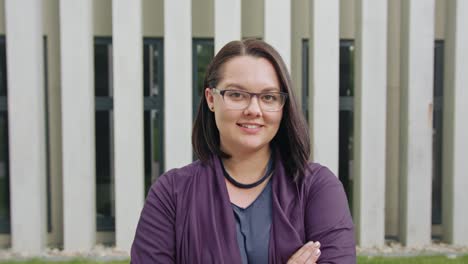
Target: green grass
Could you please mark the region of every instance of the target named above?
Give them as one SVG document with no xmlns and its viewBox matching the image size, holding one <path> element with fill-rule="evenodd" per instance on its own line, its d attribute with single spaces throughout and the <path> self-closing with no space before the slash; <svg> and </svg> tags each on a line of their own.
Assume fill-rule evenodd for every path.
<svg viewBox="0 0 468 264">
<path fill-rule="evenodd" d="M 446 264 L 444 263 L 451 264 L 468 264 L 468 256 L 462 256 L 454 258 L 448 258 L 444 256 L 427 256 L 423 257 L 402 257 L 398 258 L 382 257 L 358 257 L 358 264 Z"/>
<path fill-rule="evenodd" d="M 55 261 L 35 260 L 31 260 L 29 261 L 8 261 L 4 262 L 0 261 L 0 263 L 5 264 L 46 264 L 50 263 L 57 264 L 127 264 L 130 262 L 128 261 L 115 261 L 109 262 L 89 261 L 82 260 L 62 261 Z"/>
</svg>

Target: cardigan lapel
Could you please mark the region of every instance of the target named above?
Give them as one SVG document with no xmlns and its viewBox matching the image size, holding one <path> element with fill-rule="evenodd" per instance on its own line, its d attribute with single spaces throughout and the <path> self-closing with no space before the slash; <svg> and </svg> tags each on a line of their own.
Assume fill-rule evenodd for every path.
<svg viewBox="0 0 468 264">
<path fill-rule="evenodd" d="M 302 208 L 303 199 L 300 195 L 298 184 L 293 181 L 286 173 L 284 168 L 279 150 L 275 152 L 275 171 L 272 180 L 272 230 L 270 240 L 269 259 L 269 263 L 286 263 L 291 255 L 304 244 L 305 237 L 304 228 L 304 214 Z"/>
<path fill-rule="evenodd" d="M 223 242 L 225 245 L 226 254 L 224 260 L 228 263 L 242 263 L 239 246 L 238 247 L 237 239 L 236 226 L 234 218 L 234 214 L 227 189 L 223 172 L 220 158 L 216 156 L 212 156 L 212 164 L 214 165 L 215 179 L 215 186 L 219 191 L 220 196 L 217 197 L 220 204 L 220 210 L 219 215 L 221 216 L 222 222 L 219 226 L 224 228 L 225 232 L 222 236 L 223 236 Z"/>
<path fill-rule="evenodd" d="M 291 255 L 304 244 L 305 240 L 304 225 L 303 198 L 300 194 L 298 185 L 285 172 L 280 153 L 276 149 L 275 158 L 275 167 L 272 179 L 272 228 L 270 232 L 269 249 L 269 263 L 286 263 Z M 203 168 L 197 176 L 200 184 L 207 185 L 200 190 L 206 190 L 206 194 L 201 194 L 202 201 L 197 201 L 198 205 L 203 207 L 208 211 L 203 212 L 204 219 L 197 224 L 203 226 L 200 230 L 214 230 L 214 237 L 223 257 L 224 263 L 241 263 L 240 251 L 237 242 L 237 237 L 234 216 L 221 166 L 221 162 L 218 156 L 213 156 L 210 162 L 210 166 L 203 166 Z M 206 241 L 204 242 L 214 243 L 214 241 Z M 205 237 L 201 233 L 199 237 Z M 199 204 L 202 202 L 207 204 Z"/>
</svg>

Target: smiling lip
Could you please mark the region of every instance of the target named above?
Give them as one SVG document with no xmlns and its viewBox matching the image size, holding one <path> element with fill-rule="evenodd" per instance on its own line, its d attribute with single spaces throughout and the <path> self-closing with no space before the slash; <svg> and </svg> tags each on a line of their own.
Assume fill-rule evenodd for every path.
<svg viewBox="0 0 468 264">
<path fill-rule="evenodd" d="M 237 123 L 237 124 L 241 129 L 243 131 L 249 134 L 255 134 L 259 132 L 263 126 L 263 125 L 258 124 L 254 123 Z"/>
</svg>

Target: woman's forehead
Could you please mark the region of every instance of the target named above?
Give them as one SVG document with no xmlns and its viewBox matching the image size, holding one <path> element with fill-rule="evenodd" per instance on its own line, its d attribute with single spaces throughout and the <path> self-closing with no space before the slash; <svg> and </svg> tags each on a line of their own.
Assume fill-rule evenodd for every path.
<svg viewBox="0 0 468 264">
<path fill-rule="evenodd" d="M 249 88 L 244 86 L 241 84 L 233 82 L 223 82 L 223 87 L 226 89 L 233 89 L 245 91 L 250 91 L 250 89 Z M 279 92 L 280 90 L 281 89 L 277 86 L 264 86 L 266 87 L 261 87 L 261 91 L 264 92 Z"/>
<path fill-rule="evenodd" d="M 222 67 L 220 84 L 233 86 L 240 89 L 251 90 L 251 86 L 257 87 L 262 90 L 267 89 L 273 90 L 274 89 L 279 90 L 280 87 L 278 77 L 272 64 L 267 59 L 248 56 L 238 56 L 226 62 Z"/>
</svg>

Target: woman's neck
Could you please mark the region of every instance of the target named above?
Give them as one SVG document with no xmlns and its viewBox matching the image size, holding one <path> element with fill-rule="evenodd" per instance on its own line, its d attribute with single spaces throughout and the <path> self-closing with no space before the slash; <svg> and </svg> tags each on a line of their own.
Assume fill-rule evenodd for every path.
<svg viewBox="0 0 468 264">
<path fill-rule="evenodd" d="M 231 154 L 231 158 L 227 159 L 223 159 L 223 163 L 225 168 L 232 178 L 241 183 L 247 184 L 252 183 L 258 180 L 264 176 L 265 171 L 271 152 L 271 147 L 266 147 L 254 152 L 234 154 Z"/>
</svg>

